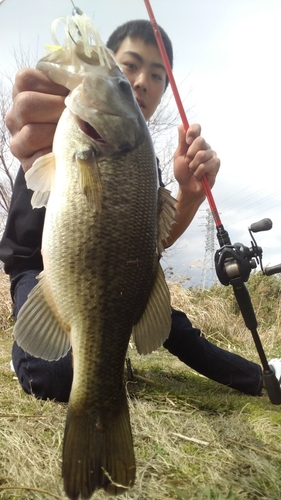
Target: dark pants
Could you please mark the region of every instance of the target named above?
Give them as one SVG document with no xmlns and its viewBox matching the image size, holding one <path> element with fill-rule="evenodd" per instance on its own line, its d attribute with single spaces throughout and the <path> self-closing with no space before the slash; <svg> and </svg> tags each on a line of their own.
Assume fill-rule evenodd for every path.
<svg viewBox="0 0 281 500">
<path fill-rule="evenodd" d="M 24 351 L 14 341 L 12 349 L 12 357 L 14 368 L 20 383 L 25 391 L 41 399 L 55 399 L 62 402 L 68 402 L 72 381 L 72 353 L 70 350 L 65 357 L 57 361 L 51 361 L 51 362 L 34 357 Z M 13 279 L 11 288 L 14 305 L 14 317 L 16 318 L 21 307 L 26 300 L 29 293 L 38 282 L 36 277 L 41 271 L 41 269 L 22 272 Z"/>
<path fill-rule="evenodd" d="M 211 343 L 200 334 L 200 330 L 194 328 L 184 313 L 172 309 L 172 326 L 169 338 L 164 342 L 164 347 L 186 364 L 198 372 L 215 381 L 250 395 L 260 395 L 262 388 L 262 371 L 260 366 L 237 355 L 224 350 Z M 25 352 L 14 342 L 12 352 L 13 364 L 20 383 L 26 392 L 42 399 L 54 399 L 58 401 L 67 402 L 69 397 L 72 381 L 72 357 L 71 350 L 66 357 L 51 362 L 30 356 Z M 26 300 L 28 294 L 37 282 L 36 277 L 42 269 L 23 272 L 12 278 L 11 292 L 14 304 L 14 315 L 16 319 L 20 308 Z"/>
</svg>

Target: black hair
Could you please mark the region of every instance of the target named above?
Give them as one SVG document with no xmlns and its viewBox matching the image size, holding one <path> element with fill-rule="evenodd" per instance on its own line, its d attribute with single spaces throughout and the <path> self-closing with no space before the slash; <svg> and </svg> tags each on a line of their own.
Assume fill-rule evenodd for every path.
<svg viewBox="0 0 281 500">
<path fill-rule="evenodd" d="M 151 24 L 148 20 L 132 20 L 134 21 L 129 21 L 116 28 L 110 36 L 106 44 L 108 48 L 109 48 L 115 53 L 117 52 L 121 44 L 126 37 L 135 38 L 140 38 L 147 44 L 158 46 Z M 173 50 L 171 41 L 164 29 L 158 26 L 167 54 L 172 69 L 173 66 Z M 168 78 L 166 75 L 166 88 L 168 84 Z"/>
</svg>

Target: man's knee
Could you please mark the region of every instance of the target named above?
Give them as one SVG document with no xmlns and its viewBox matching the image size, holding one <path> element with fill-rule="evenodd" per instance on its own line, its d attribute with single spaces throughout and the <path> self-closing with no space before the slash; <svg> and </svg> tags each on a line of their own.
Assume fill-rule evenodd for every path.
<svg viewBox="0 0 281 500">
<path fill-rule="evenodd" d="M 71 351 L 63 358 L 57 361 L 47 361 L 40 358 L 36 358 L 23 351 L 14 341 L 12 352 L 12 358 L 15 371 L 19 381 L 24 391 L 29 394 L 34 396 L 38 399 L 54 399 L 61 402 L 68 402 L 72 383 L 73 374 L 72 365 L 72 355 Z"/>
</svg>

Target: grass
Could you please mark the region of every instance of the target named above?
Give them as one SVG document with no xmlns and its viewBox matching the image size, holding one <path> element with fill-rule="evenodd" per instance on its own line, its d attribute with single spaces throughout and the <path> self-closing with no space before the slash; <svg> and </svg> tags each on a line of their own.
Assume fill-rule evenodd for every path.
<svg viewBox="0 0 281 500">
<path fill-rule="evenodd" d="M 204 378 L 186 366 L 162 348 L 148 356 L 140 357 L 134 348 L 129 348 L 129 354 L 135 377 L 132 382 L 127 382 L 131 419 L 137 464 L 137 478 L 135 486 L 121 498 L 128 500 L 161 500 L 165 499 L 194 500 L 241 500 L 248 499 L 281 500 L 281 414 L 280 407 L 271 405 L 266 394 L 256 398 L 244 395 Z M 48 401 L 38 401 L 23 392 L 9 367 L 12 339 L 11 332 L 10 303 L 7 278 L 1 274 L 0 291 L 0 327 L 1 331 L 0 346 L 0 499 L 10 500 L 65 499 L 62 487 L 61 472 L 61 450 L 67 405 Z M 249 332 L 245 328 L 241 319 L 233 310 L 231 297 L 219 295 L 220 291 L 199 293 L 195 290 L 186 290 L 178 283 L 171 283 L 172 304 L 188 312 L 191 319 L 212 341 L 251 359 L 258 360 Z M 281 340 L 278 313 L 272 322 L 261 328 L 260 334 L 266 350 L 271 355 L 280 354 Z M 100 491 L 93 496 L 98 500 L 109 498 Z"/>
</svg>

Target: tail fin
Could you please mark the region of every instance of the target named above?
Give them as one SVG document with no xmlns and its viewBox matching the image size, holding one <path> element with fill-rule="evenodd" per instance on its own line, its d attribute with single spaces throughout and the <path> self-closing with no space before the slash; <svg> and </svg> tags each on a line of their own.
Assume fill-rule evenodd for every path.
<svg viewBox="0 0 281 500">
<path fill-rule="evenodd" d="M 64 488 L 67 495 L 71 500 L 77 500 L 81 494 L 82 499 L 89 499 L 96 489 L 103 488 L 109 495 L 118 495 L 123 493 L 134 484 L 135 476 L 135 461 L 127 398 L 124 390 L 120 410 L 104 428 L 101 420 L 88 411 L 81 412 L 75 411 L 69 406 L 67 417 L 64 437 L 62 474 L 64 479 Z"/>
</svg>

